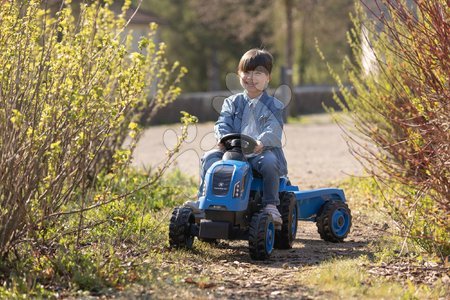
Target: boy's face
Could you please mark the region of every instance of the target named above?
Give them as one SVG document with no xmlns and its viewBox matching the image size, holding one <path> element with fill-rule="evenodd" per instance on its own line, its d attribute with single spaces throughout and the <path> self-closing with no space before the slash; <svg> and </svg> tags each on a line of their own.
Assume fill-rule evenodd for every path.
<svg viewBox="0 0 450 300">
<path fill-rule="evenodd" d="M 270 76 L 267 71 L 265 71 L 263 67 L 258 67 L 253 71 L 239 71 L 240 82 L 244 89 L 251 95 L 258 94 L 268 87 L 267 86 L 270 80 Z"/>
</svg>

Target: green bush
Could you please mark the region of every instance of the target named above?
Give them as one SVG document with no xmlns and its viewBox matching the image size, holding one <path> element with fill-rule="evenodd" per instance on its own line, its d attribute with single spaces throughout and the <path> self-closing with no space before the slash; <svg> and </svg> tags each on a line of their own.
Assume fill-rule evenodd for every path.
<svg viewBox="0 0 450 300">
<path fill-rule="evenodd" d="M 115 178 L 116 183 L 112 190 L 110 175 L 100 175 L 97 184 L 97 192 L 94 201 L 106 202 L 126 193 L 138 186 L 144 187 L 137 192 L 124 197 L 119 201 L 113 201 L 84 213 L 82 236 L 77 229 L 79 224 L 79 214 L 64 215 L 51 227 L 47 229 L 47 236 L 51 243 L 40 244 L 38 247 L 29 243 L 23 243 L 15 249 L 19 259 L 13 259 L 0 263 L 1 277 L 0 297 L 19 297 L 23 296 L 50 297 L 58 290 L 69 296 L 75 293 L 102 294 L 107 293 L 109 287 L 114 291 L 126 287 L 133 283 L 137 283 L 151 272 L 152 268 L 158 268 L 158 261 L 162 255 L 167 255 L 168 220 L 171 212 L 168 208 L 181 204 L 186 200 L 184 195 L 194 195 L 197 188 L 194 180 L 183 175 L 178 171 L 173 171 L 164 175 L 158 182 L 158 188 L 147 184 L 152 178 L 146 173 L 127 168 L 120 179 Z M 165 199 L 163 208 L 160 203 L 161 199 Z M 109 188 L 111 192 L 103 192 Z"/>
<path fill-rule="evenodd" d="M 356 59 L 355 63 L 348 58 L 345 62 L 352 88 L 345 85 L 336 77 L 345 99 L 345 103 L 336 98 L 351 119 L 340 120 L 347 132 L 352 146 L 352 150 L 364 165 L 369 173 L 375 176 L 382 189 L 389 189 L 389 196 L 382 201 L 391 216 L 399 225 L 402 235 L 413 240 L 425 250 L 443 257 L 450 255 L 450 224 L 449 220 L 450 170 L 449 166 L 450 156 L 450 92 L 448 78 L 450 67 L 450 12 L 447 1 L 413 1 L 412 7 L 400 0 L 379 0 L 367 16 L 367 11 L 359 7 L 354 20 L 354 29 L 348 37 Z M 365 60 L 368 56 L 366 50 L 373 55 L 371 59 Z M 368 61 L 372 69 L 364 69 Z"/>
<path fill-rule="evenodd" d="M 120 177 L 130 160 L 133 148 L 139 137 L 139 127 L 135 122 L 142 115 L 146 115 L 174 100 L 180 92 L 178 85 L 186 70 L 177 63 L 170 65 L 165 58 L 165 45 L 153 42 L 156 25 L 150 25 L 149 36 L 140 38 L 140 52 L 130 52 L 131 35 L 125 36 L 123 30 L 127 21 L 124 17 L 130 1 L 125 3 L 121 14 L 117 16 L 108 8 L 112 1 L 93 1 L 81 2 L 78 15 L 74 16 L 70 1 L 59 2 L 30 0 L 26 1 L 3 1 L 0 10 L 0 107 L 0 256 L 6 258 L 18 244 L 27 241 L 38 248 L 49 245 L 49 236 L 60 218 L 72 211 L 78 215 L 77 225 L 63 225 L 67 232 L 77 228 L 79 241 L 84 227 L 85 211 L 102 205 L 98 203 L 93 205 L 97 175 L 103 173 L 113 177 Z M 132 140 L 129 147 L 122 148 L 127 135 Z M 185 122 L 191 122 L 192 118 L 185 116 Z M 163 169 L 153 175 L 162 174 Z"/>
</svg>

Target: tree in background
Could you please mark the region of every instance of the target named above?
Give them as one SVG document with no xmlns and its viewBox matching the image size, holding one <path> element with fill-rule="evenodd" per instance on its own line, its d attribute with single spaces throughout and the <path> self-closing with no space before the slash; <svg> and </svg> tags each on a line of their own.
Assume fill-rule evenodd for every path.
<svg viewBox="0 0 450 300">
<path fill-rule="evenodd" d="M 331 83 L 331 79 L 325 66 L 315 50 L 315 38 L 317 37 L 321 48 L 326 54 L 333 66 L 339 66 L 343 56 L 349 52 L 345 34 L 351 24 L 348 14 L 351 8 L 353 0 L 320 1 L 312 0 L 282 0 L 272 1 L 254 0 L 248 1 L 226 0 L 221 1 L 215 0 L 171 0 L 167 1 L 143 0 L 142 7 L 152 11 L 163 19 L 166 24 L 160 28 L 163 38 L 170 46 L 169 55 L 188 67 L 190 72 L 189 80 L 184 82 L 186 89 L 190 91 L 225 89 L 225 74 L 235 71 L 238 60 L 244 51 L 254 47 L 264 47 L 273 53 L 276 59 L 275 63 L 277 67 L 273 73 L 273 86 L 281 83 L 281 67 L 289 68 L 287 64 L 292 63 L 293 85 Z M 286 16 L 290 12 L 292 16 L 292 38 L 287 40 L 288 26 Z M 289 47 L 292 58 L 287 60 Z"/>
<path fill-rule="evenodd" d="M 169 57 L 175 57 L 189 69 L 189 80 L 184 82 L 184 87 L 191 91 L 198 91 L 223 89 L 225 75 L 229 72 L 235 71 L 238 58 L 243 50 L 249 43 L 257 47 L 266 45 L 261 37 L 267 35 L 268 27 L 262 23 L 264 18 L 256 13 L 257 8 L 267 6 L 262 0 L 247 1 L 243 3 L 231 0 L 217 1 L 192 0 L 188 1 L 171 0 L 167 1 L 144 0 L 142 4 L 143 8 L 150 10 L 162 18 L 164 23 L 161 27 L 161 36 L 170 46 L 168 51 Z"/>
<path fill-rule="evenodd" d="M 340 80 L 339 76 L 335 76 L 344 95 L 346 105 L 340 105 L 349 112 L 351 123 L 341 123 L 360 138 L 352 138 L 353 150 L 387 194 L 383 202 L 390 215 L 397 223 L 403 236 L 411 239 L 427 251 L 438 255 L 445 259 L 450 253 L 450 129 L 450 90 L 449 85 L 450 63 L 450 11 L 447 0 L 426 1 L 376 0 L 374 5 L 366 6 L 369 16 L 360 7 L 354 20 L 356 28 L 365 28 L 362 35 L 360 30 L 353 30 L 350 41 L 355 57 L 363 57 L 363 44 L 370 45 L 373 57 L 371 70 L 365 73 L 363 59 L 355 62 L 346 61 L 352 89 L 346 88 Z"/>
<path fill-rule="evenodd" d="M 267 46 L 267 36 L 271 35 L 269 24 L 266 22 L 270 17 L 270 13 L 268 9 L 270 5 L 267 1 L 260 0 L 244 1 L 246 2 L 231 0 L 191 0 L 188 5 L 192 11 L 196 12 L 196 17 L 202 29 L 207 28 L 209 35 L 203 46 L 209 48 L 209 58 L 206 60 L 207 64 L 207 76 L 209 84 L 208 89 L 213 90 L 221 89 L 224 85 L 224 79 L 227 73 L 236 71 L 237 67 L 237 61 L 233 58 L 241 56 L 245 48 L 245 45 L 252 45 L 263 48 Z"/>
<path fill-rule="evenodd" d="M 321 59 L 316 50 L 316 44 L 317 42 L 321 50 L 328 58 L 328 63 L 334 67 L 345 79 L 345 74 L 341 67 L 342 58 L 348 55 L 352 55 L 350 49 L 346 43 L 346 33 L 352 26 L 349 15 L 353 8 L 354 0 L 323 1 L 313 0 L 298 0 L 297 9 L 299 12 L 296 28 L 298 28 L 295 65 L 296 65 L 296 77 L 294 82 L 298 85 L 309 84 L 333 84 L 333 79 L 329 74 L 326 65 L 322 63 Z"/>
</svg>

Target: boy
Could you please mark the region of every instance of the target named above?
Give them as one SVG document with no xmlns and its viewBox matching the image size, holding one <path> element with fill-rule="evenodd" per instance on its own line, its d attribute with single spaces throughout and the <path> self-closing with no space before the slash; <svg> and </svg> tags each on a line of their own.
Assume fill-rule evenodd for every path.
<svg viewBox="0 0 450 300">
<path fill-rule="evenodd" d="M 257 142 L 254 152 L 246 157 L 248 161 L 254 169 L 262 175 L 263 185 L 263 193 L 262 202 L 265 211 L 272 215 L 275 225 L 281 225 L 282 219 L 276 206 L 280 203 L 278 192 L 280 176 L 287 175 L 287 165 L 281 143 L 283 124 L 282 114 L 284 106 L 279 100 L 268 95 L 265 90 L 271 78 L 273 58 L 267 50 L 251 49 L 244 54 L 239 62 L 238 71 L 240 82 L 246 92 L 233 95 L 225 99 L 219 118 L 214 127 L 215 136 L 218 141 L 227 133 L 241 133 L 253 137 Z M 203 179 L 209 167 L 215 162 L 222 159 L 224 152 L 224 145 L 218 142 L 218 148 L 205 153 L 202 159 L 201 175 L 202 183 L 200 190 L 203 184 Z"/>
</svg>

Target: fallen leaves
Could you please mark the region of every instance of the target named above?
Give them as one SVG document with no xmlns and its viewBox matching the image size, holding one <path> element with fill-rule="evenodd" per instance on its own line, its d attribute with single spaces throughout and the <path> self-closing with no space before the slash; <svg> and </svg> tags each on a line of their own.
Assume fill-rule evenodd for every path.
<svg viewBox="0 0 450 300">
<path fill-rule="evenodd" d="M 383 263 L 379 266 L 369 266 L 368 273 L 378 276 L 382 276 L 388 278 L 396 278 L 397 280 L 404 281 L 408 280 L 415 283 L 419 284 L 420 283 L 424 284 L 431 285 L 440 278 L 444 282 L 450 282 L 449 271 L 450 273 L 450 268 L 443 265 L 435 264 L 430 264 L 420 265 L 407 261 L 401 261 L 395 262 L 389 264 Z"/>
<path fill-rule="evenodd" d="M 186 278 L 185 278 L 184 282 L 189 284 L 193 284 L 202 289 L 206 289 L 211 288 L 216 286 L 216 283 L 210 281 L 198 280 L 198 281 L 193 279 L 192 277 L 188 277 Z"/>
</svg>

